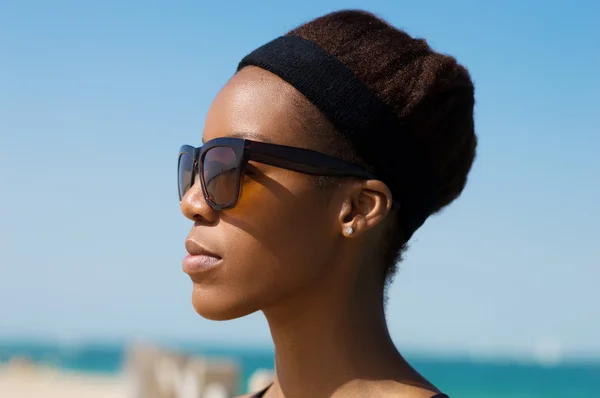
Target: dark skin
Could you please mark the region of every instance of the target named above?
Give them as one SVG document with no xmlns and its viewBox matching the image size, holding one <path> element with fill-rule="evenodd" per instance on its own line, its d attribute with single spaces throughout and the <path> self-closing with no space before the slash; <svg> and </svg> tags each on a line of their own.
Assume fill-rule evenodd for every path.
<svg viewBox="0 0 600 398">
<path fill-rule="evenodd" d="M 381 181 L 348 179 L 326 188 L 318 188 L 313 177 L 264 164 L 252 163 L 244 179 L 239 203 L 231 210 L 217 211 L 208 206 L 203 197 L 199 183 L 195 184 L 182 199 L 181 208 L 184 215 L 195 223 L 188 238 L 222 257 L 221 264 L 208 273 L 190 274 L 193 284 L 192 300 L 195 310 L 203 317 L 215 320 L 233 319 L 261 310 L 267 318 L 276 350 L 276 380 L 265 397 L 403 397 L 428 398 L 439 392 L 403 359 L 391 340 L 385 320 L 383 298 L 384 283 L 379 244 L 384 238 L 392 202 L 389 189 Z M 241 136 L 256 140 L 317 150 L 323 149 L 314 134 L 308 134 L 298 104 L 298 91 L 277 76 L 256 67 L 247 67 L 235 75 L 217 95 L 207 115 L 203 138 L 204 142 L 218 137 Z M 353 227 L 354 233 L 346 234 L 346 227 Z"/>
</svg>

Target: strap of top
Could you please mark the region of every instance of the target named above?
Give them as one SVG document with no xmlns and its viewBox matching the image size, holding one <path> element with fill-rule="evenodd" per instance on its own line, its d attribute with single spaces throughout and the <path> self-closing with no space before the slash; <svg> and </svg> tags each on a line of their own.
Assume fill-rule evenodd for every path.
<svg viewBox="0 0 600 398">
<path fill-rule="evenodd" d="M 249 398 L 261 398 L 265 395 L 266 391 L 270 388 L 272 384 L 269 384 L 267 387 L 262 390 L 258 392 L 254 395 Z M 442 397 L 440 398 L 444 398 L 446 397 Z M 433 397 L 436 398 L 438 397 Z"/>
</svg>

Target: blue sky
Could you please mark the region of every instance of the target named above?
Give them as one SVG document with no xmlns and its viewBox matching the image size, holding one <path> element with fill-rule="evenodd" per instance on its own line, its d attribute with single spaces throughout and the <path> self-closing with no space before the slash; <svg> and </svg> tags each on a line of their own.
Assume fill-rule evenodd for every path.
<svg viewBox="0 0 600 398">
<path fill-rule="evenodd" d="M 260 314 L 227 323 L 202 320 L 191 308 L 191 282 L 181 271 L 184 239 L 190 226 L 179 212 L 175 183 L 176 151 L 182 143 L 200 144 L 204 117 L 213 97 L 232 74 L 241 56 L 306 20 L 343 7 L 372 10 L 415 36 L 425 37 L 435 49 L 454 55 L 469 68 L 476 85 L 476 123 L 480 141 L 478 157 L 464 195 L 441 215 L 433 217 L 419 231 L 390 292 L 388 315 L 394 339 L 403 347 L 450 351 L 531 353 L 539 344 L 558 345 L 569 354 L 600 354 L 600 249 L 597 244 L 600 218 L 600 130 L 598 126 L 600 51 L 600 2 L 510 1 L 494 4 L 472 1 L 363 1 L 293 2 L 109 1 L 100 2 L 20 0 L 0 4 L 0 338 L 91 339 L 143 338 L 269 344 L 268 328 Z"/>
</svg>

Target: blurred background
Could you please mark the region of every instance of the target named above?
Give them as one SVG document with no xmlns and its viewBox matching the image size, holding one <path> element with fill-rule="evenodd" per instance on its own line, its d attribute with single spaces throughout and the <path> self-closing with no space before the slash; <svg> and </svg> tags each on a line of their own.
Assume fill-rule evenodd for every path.
<svg viewBox="0 0 600 398">
<path fill-rule="evenodd" d="M 452 55 L 469 68 L 476 86 L 476 124 L 480 142 L 477 160 L 463 196 L 440 216 L 432 217 L 416 235 L 389 294 L 388 319 L 395 342 L 417 368 L 453 398 L 548 398 L 590 396 L 600 387 L 600 211 L 600 137 L 598 123 L 600 80 L 600 3 L 592 1 L 393 1 L 211 2 L 205 1 L 68 1 L 0 0 L 0 398 L 68 397 L 144 398 L 225 397 L 268 382 L 273 365 L 270 335 L 261 313 L 230 322 L 211 322 L 198 317 L 191 306 L 191 281 L 180 269 L 189 222 L 180 214 L 176 191 L 176 155 L 180 144 L 199 145 L 207 107 L 247 52 L 308 20 L 343 7 L 371 10 L 414 36 L 424 37 L 437 50 Z"/>
</svg>

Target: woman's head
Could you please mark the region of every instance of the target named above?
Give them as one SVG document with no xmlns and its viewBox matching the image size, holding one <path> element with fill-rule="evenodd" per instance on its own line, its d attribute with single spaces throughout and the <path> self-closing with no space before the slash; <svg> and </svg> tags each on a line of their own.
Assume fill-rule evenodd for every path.
<svg viewBox="0 0 600 398">
<path fill-rule="evenodd" d="M 222 258 L 214 267 L 187 268 L 194 283 L 193 303 L 197 311 L 208 319 L 230 319 L 314 294 L 348 289 L 359 282 L 381 295 L 385 282 L 390 280 L 411 233 L 411 206 L 405 206 L 389 188 L 409 190 L 408 179 L 416 170 L 401 170 L 387 174 L 387 181 L 348 177 L 314 176 L 250 160 L 241 183 L 241 193 L 235 207 L 217 211 L 207 201 L 199 184 L 194 184 L 181 200 L 183 214 L 196 222 L 185 245 L 192 254 L 201 252 L 200 246 Z M 288 34 L 308 40 L 335 57 L 356 75 L 373 95 L 389 107 L 403 131 L 386 131 L 372 140 L 372 148 L 362 148 L 299 91 L 276 74 L 252 65 L 241 68 L 217 95 L 207 115 L 203 141 L 232 136 L 317 151 L 373 171 L 383 164 L 390 169 L 404 164 L 386 149 L 405 144 L 407 134 L 415 145 L 420 160 L 432 176 L 434 201 L 428 213 L 437 212 L 458 197 L 464 187 L 475 154 L 476 140 L 473 124 L 473 88 L 468 72 L 452 58 L 436 53 L 422 40 L 414 39 L 368 13 L 345 11 L 324 16 L 301 26 Z"/>
</svg>

